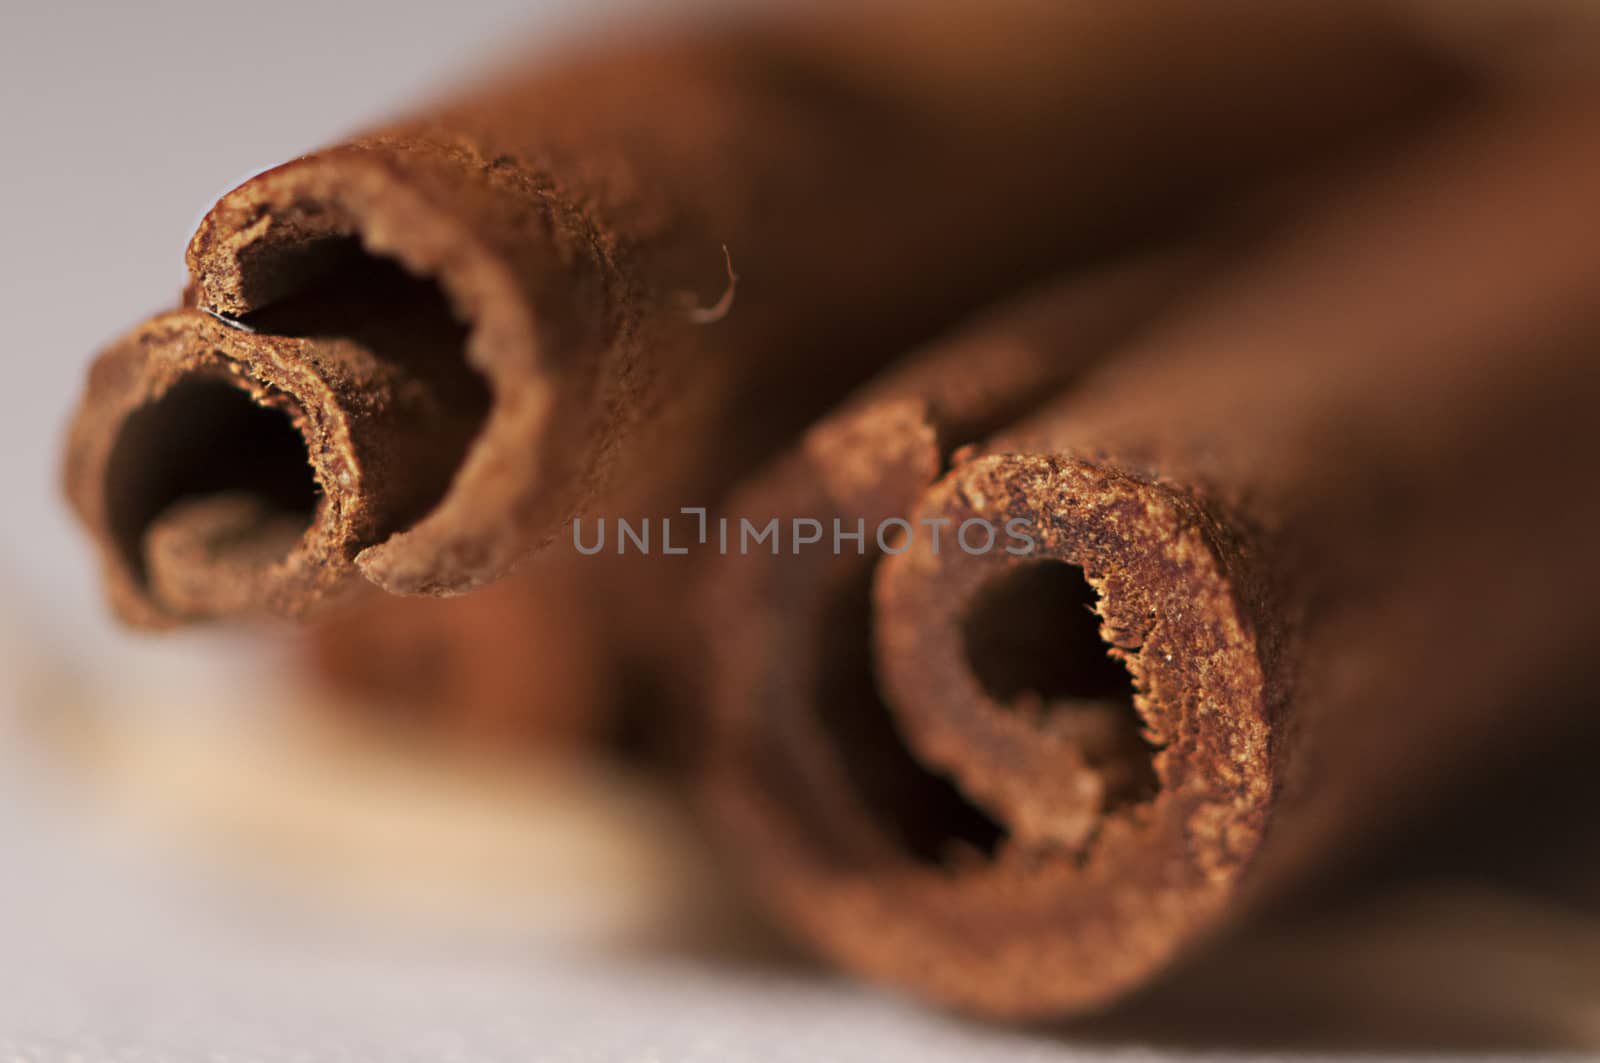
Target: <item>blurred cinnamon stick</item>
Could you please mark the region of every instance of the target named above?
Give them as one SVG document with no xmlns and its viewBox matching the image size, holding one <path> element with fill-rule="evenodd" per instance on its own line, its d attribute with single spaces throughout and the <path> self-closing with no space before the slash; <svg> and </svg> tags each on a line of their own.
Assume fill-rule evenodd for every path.
<svg viewBox="0 0 1600 1063">
<path fill-rule="evenodd" d="M 306 633 L 308 678 L 336 697 L 317 700 L 318 711 L 349 721 L 361 733 L 421 743 L 437 752 L 450 747 L 522 757 L 579 748 L 615 747 L 626 735 L 622 707 L 627 689 L 603 632 L 607 603 L 597 600 L 581 564 L 542 559 L 528 565 L 515 577 L 468 596 L 443 599 L 398 599 L 371 594 L 322 618 Z"/>
</svg>

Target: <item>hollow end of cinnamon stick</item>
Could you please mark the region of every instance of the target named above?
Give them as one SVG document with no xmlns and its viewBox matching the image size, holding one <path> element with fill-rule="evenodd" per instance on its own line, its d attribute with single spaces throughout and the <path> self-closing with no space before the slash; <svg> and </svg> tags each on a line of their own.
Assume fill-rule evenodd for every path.
<svg viewBox="0 0 1600 1063">
<path fill-rule="evenodd" d="M 566 458 L 550 438 L 559 433 L 571 449 L 583 449 L 583 402 L 571 413 L 556 408 L 549 390 L 551 348 L 563 340 L 581 341 L 581 325 L 594 302 L 583 299 L 583 267 L 544 247 L 549 265 L 510 264 L 508 251 L 486 242 L 507 197 L 488 187 L 490 176 L 419 141 L 332 149 L 261 174 L 222 198 L 202 222 L 187 251 L 193 302 L 201 308 L 247 321 L 267 333 L 353 340 L 412 387 L 425 416 L 375 458 L 392 470 L 395 489 L 407 492 L 404 517 L 360 544 L 352 558 L 363 577 L 394 594 L 460 593 L 499 577 L 527 550 L 527 528 L 566 513 L 583 484 L 551 468 Z M 378 413 L 390 398 L 363 381 L 341 381 L 354 404 Z"/>
<path fill-rule="evenodd" d="M 354 343 L 255 334 L 192 309 L 161 314 L 114 345 L 98 361 L 70 437 L 66 468 L 68 498 L 98 538 L 114 602 L 127 620 L 155 626 L 187 618 L 261 610 L 293 615 L 338 592 L 348 580 L 355 551 L 402 523 L 427 501 L 413 478 L 398 476 L 386 456 L 404 442 L 404 416 L 428 406 L 418 389 Z"/>
<path fill-rule="evenodd" d="M 1489 765 L 1573 729 L 1574 673 L 1595 639 L 1594 492 L 1573 491 L 1571 475 L 1596 449 L 1585 413 L 1595 402 L 1594 240 L 1573 221 L 1600 164 L 1595 101 L 1528 96 L 1438 131 L 1240 259 L 1229 282 L 1201 293 L 1123 344 L 1097 368 L 926 479 L 892 473 L 917 433 L 878 410 L 880 442 L 864 431 L 856 463 L 900 485 L 866 506 L 838 487 L 874 481 L 793 462 L 770 469 L 750 495 L 753 512 L 903 516 L 918 536 L 883 559 L 732 559 L 710 608 L 714 742 L 710 800 L 763 895 L 801 940 L 852 969 L 972 1012 L 1032 1019 L 1084 1014 L 1151 982 L 1191 950 L 1315 877 L 1343 871 Z M 1102 684 L 1106 656 L 1127 669 L 1131 699 Z M 1083 340 L 1063 323 L 1032 338 L 1060 350 Z M 1020 517 L 1035 549 L 1008 555 L 1004 533 Z M 915 364 L 932 379 L 963 378 L 935 354 Z M 982 351 L 1016 342 L 1001 330 L 967 350 L 983 373 Z M 1425 276 L 1430 299 L 1396 302 L 1393 292 Z M 1089 605 L 1097 617 L 1095 639 L 1067 612 Z M 975 520 L 975 549 L 958 532 Z"/>
<path fill-rule="evenodd" d="M 158 316 L 112 346 L 97 362 L 72 432 L 66 471 L 68 496 L 100 542 L 118 610 L 133 623 L 151 624 L 252 612 L 299 616 L 365 578 L 396 594 L 463 590 L 502 573 L 526 545 L 515 517 L 559 509 L 568 499 L 542 467 L 550 427 L 527 304 L 498 258 L 453 220 L 428 206 L 415 185 L 383 166 L 334 152 L 258 177 L 222 199 L 202 224 L 190 247 L 191 307 Z"/>
<path fill-rule="evenodd" d="M 1083 460 L 974 454 L 968 445 L 1078 378 L 1182 295 L 1212 257 L 1194 249 L 1070 279 L 910 361 L 826 421 L 735 499 L 734 515 L 834 517 L 846 526 L 899 521 L 902 534 L 868 552 L 733 555 L 719 562 L 702 605 L 710 663 L 705 800 L 763 896 L 800 941 L 853 970 L 969 1011 L 1012 1018 L 1041 1018 L 1088 1010 L 1117 998 L 1214 925 L 1238 870 L 1254 848 L 1271 779 L 1265 759 L 1261 663 L 1205 516 L 1181 496 Z M 1222 719 L 1202 706 L 1237 702 L 1241 710 Z"/>
<path fill-rule="evenodd" d="M 793 564 L 762 566 L 726 577 L 720 615 L 754 597 L 783 600 L 782 614 L 757 601 L 749 633 L 717 632 L 719 733 L 709 800 L 753 866 L 757 885 L 802 940 L 859 973 L 989 1016 L 1035 1019 L 1092 1010 L 1121 997 L 1216 929 L 1258 844 L 1273 783 L 1261 656 L 1202 513 L 1166 490 L 1078 460 L 1007 455 L 962 463 L 904 512 L 923 537 L 800 595 L 789 585 Z M 1000 549 L 969 554 L 954 538 L 968 521 L 1002 529 L 1016 516 L 1027 516 L 1036 545 L 1023 556 Z M 948 530 L 938 549 L 925 534 L 931 521 Z M 1039 524 L 1038 514 L 1071 515 Z"/>
</svg>

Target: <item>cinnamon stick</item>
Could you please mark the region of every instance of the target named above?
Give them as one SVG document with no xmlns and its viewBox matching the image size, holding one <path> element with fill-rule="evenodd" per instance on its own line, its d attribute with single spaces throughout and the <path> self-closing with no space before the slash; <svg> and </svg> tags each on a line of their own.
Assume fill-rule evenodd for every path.
<svg viewBox="0 0 1600 1063">
<path fill-rule="evenodd" d="M 768 904 L 798 937 L 844 966 L 966 1010 L 1034 1019 L 1096 1009 L 1147 983 L 1199 944 L 1310 876 L 1339 869 L 1485 766 L 1571 726 L 1572 694 L 1600 631 L 1600 570 L 1591 547 L 1600 501 L 1585 479 L 1600 450 L 1588 423 L 1600 399 L 1599 233 L 1587 204 L 1600 173 L 1600 97 L 1587 89 L 1568 98 L 1522 100 L 1442 132 L 1283 232 L 1147 332 L 1120 344 L 1074 315 L 1093 299 L 1073 284 L 1058 294 L 1054 322 L 1033 307 L 914 363 L 853 411 L 824 423 L 739 497 L 738 511 L 904 521 L 882 556 L 757 554 L 722 561 L 706 608 L 713 732 L 707 764 L 708 803 Z M 1085 347 L 1119 346 L 1102 367 L 976 448 L 955 448 L 943 474 L 936 457 L 984 419 L 945 414 L 928 396 L 972 378 L 996 380 L 1021 343 L 1037 363 L 1080 364 Z M 1001 530 L 997 546 L 970 550 L 955 537 L 970 522 Z M 1005 549 L 1012 520 L 1033 542 L 1021 554 Z M 1018 380 L 1012 403 L 1040 384 Z"/>
<path fill-rule="evenodd" d="M 607 603 L 597 600 L 584 565 L 541 558 L 510 579 L 470 595 L 443 599 L 367 596 L 320 619 L 306 634 L 309 679 L 337 697 L 318 699 L 318 710 L 368 735 L 502 757 L 614 747 L 625 737 L 622 707 L 626 689 L 602 630 Z"/>
<path fill-rule="evenodd" d="M 298 616 L 366 581 L 394 594 L 457 594 L 496 580 L 576 516 L 603 506 L 610 515 L 715 502 L 721 491 L 904 345 L 1031 276 L 1226 201 L 1241 181 L 1290 170 L 1454 97 L 1465 79 L 1421 34 L 1376 4 L 1294 6 L 1242 0 L 1199 8 L 1172 0 L 1111 4 L 1010 3 L 972 12 L 912 5 L 768 20 L 595 47 L 560 64 L 514 71 L 454 100 L 263 173 L 221 198 L 189 244 L 187 306 L 141 326 L 102 356 L 71 434 L 67 494 L 99 542 L 113 602 L 131 622 L 153 625 L 251 610 Z"/>
</svg>

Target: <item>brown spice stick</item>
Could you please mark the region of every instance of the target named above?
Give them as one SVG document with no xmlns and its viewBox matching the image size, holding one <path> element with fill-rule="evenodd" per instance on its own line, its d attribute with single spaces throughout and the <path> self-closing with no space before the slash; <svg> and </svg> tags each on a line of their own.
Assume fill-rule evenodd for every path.
<svg viewBox="0 0 1600 1063">
<path fill-rule="evenodd" d="M 842 427 L 827 423 L 743 497 L 746 510 L 904 516 L 924 532 L 875 568 L 859 558 L 739 558 L 726 564 L 712 596 L 712 806 L 768 902 L 803 939 L 848 967 L 966 1009 L 1012 1017 L 1049 1017 L 1099 1007 L 1146 982 L 1199 942 L 1312 873 L 1340 867 L 1474 771 L 1570 724 L 1570 694 L 1600 630 L 1600 570 L 1591 547 L 1600 501 L 1585 479 L 1600 451 L 1588 423 L 1600 399 L 1597 225 L 1586 205 L 1600 173 L 1600 97 L 1526 101 L 1438 136 L 1393 169 L 1361 183 L 1055 402 L 970 454 L 931 486 L 936 421 L 915 403 L 880 402 L 846 418 L 848 465 L 826 444 Z M 1031 557 L 934 549 L 923 521 L 1028 520 L 1039 545 Z M 1005 325 L 971 339 L 964 370 L 926 370 L 944 381 L 983 369 L 1018 337 Z M 1070 357 L 1084 337 L 1067 326 L 1030 337 L 1041 349 Z"/>
<path fill-rule="evenodd" d="M 604 640 L 603 609 L 589 581 L 590 566 L 543 558 L 520 569 L 517 577 L 468 596 L 439 599 L 369 595 L 324 617 L 306 633 L 308 671 L 313 682 L 339 696 L 319 701 L 317 709 L 350 723 L 363 733 L 497 756 L 614 745 L 621 739 L 623 679 L 612 670 L 611 648 Z"/>
<path fill-rule="evenodd" d="M 972 12 L 912 5 L 609 46 L 530 75 L 524 71 L 442 107 L 267 171 L 222 198 L 189 245 L 190 310 L 162 317 L 111 348 L 96 371 L 69 444 L 68 495 L 100 541 L 113 599 L 128 619 L 147 624 L 254 609 L 297 615 L 363 577 L 391 593 L 455 594 L 496 579 L 574 516 L 603 504 L 611 515 L 715 502 L 717 493 L 898 347 L 1047 266 L 1075 260 L 1136 227 L 1211 208 L 1251 174 L 1287 169 L 1451 95 L 1462 79 L 1381 5 L 1295 6 L 1241 0 L 1199 8 L 1172 0 L 1112 4 L 1013 3 Z M 742 280 L 725 317 L 692 311 L 725 303 L 724 247 Z M 298 434 L 312 470 L 308 478 L 289 436 Z M 231 403 L 208 379 L 248 397 Z"/>
</svg>

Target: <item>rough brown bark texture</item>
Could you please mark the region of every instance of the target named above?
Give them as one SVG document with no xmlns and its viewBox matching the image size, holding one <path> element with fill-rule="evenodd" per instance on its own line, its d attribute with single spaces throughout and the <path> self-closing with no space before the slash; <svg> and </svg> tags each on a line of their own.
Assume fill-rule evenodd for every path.
<svg viewBox="0 0 1600 1063">
<path fill-rule="evenodd" d="M 1219 277 L 1131 339 L 1089 323 L 1115 301 L 1070 284 L 1041 318 L 1037 304 L 907 366 L 740 493 L 736 513 L 907 519 L 918 531 L 881 559 L 832 554 L 732 557 L 722 564 L 707 607 L 714 734 L 708 764 L 709 802 L 767 901 L 804 941 L 851 968 L 972 1011 L 1037 1018 L 1097 1008 L 1146 982 L 1202 941 L 1314 870 L 1340 866 L 1475 771 L 1566 724 L 1570 689 L 1600 630 L 1600 571 L 1591 551 L 1600 498 L 1586 483 L 1600 449 L 1588 420 L 1600 397 L 1599 229 L 1587 204 L 1600 175 L 1600 101 L 1587 89 L 1566 99 L 1519 100 L 1444 129 L 1263 243 Z M 1105 365 L 979 446 L 938 458 L 997 413 L 1014 415 L 1048 383 L 1000 367 L 1079 364 L 1112 348 Z M 1027 555 L 959 548 L 952 535 L 971 519 L 1001 527 L 1023 519 L 1037 544 Z M 1006 382 L 975 409 L 934 397 L 975 380 Z M 925 522 L 945 520 L 945 544 L 937 551 Z"/>
<path fill-rule="evenodd" d="M 909 5 L 637 39 L 505 77 L 445 105 L 269 170 L 222 197 L 190 243 L 188 307 L 141 327 L 101 358 L 71 438 L 67 481 L 73 504 L 100 541 L 113 599 L 127 618 L 146 625 L 251 610 L 297 615 L 365 578 L 390 593 L 447 595 L 494 581 L 576 515 L 603 505 L 610 514 L 715 502 L 720 491 L 903 345 L 1039 272 L 1209 204 L 1264 168 L 1281 173 L 1449 94 L 1459 79 L 1402 21 L 1368 6 L 1138 0 L 1117 4 L 1012 3 L 965 12 Z M 725 247 L 740 278 L 730 309 L 722 305 Z"/>
</svg>

